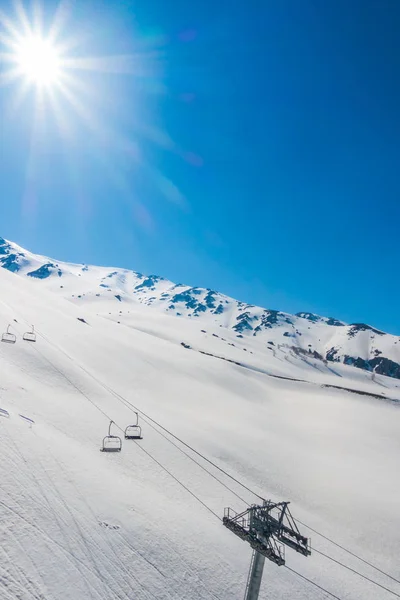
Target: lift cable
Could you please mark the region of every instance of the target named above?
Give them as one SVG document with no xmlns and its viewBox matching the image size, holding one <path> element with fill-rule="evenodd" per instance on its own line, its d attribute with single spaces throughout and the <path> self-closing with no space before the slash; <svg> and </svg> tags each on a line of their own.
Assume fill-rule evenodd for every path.
<svg viewBox="0 0 400 600">
<path fill-rule="evenodd" d="M 55 365 L 35 347 L 35 350 L 61 375 L 86 399 L 110 421 L 112 421 L 119 430 L 124 434 L 124 429 L 117 423 L 104 411 L 84 392 L 61 370 Z M 136 442 L 137 447 L 147 455 L 169 475 L 194 498 L 220 521 L 222 520 L 221 517 L 208 506 L 193 492 L 175 476 L 160 462 L 149 452 L 144 449 L 140 444 Z"/>
<path fill-rule="evenodd" d="M 169 475 L 180 485 L 193 497 L 201 504 L 214 516 L 220 521 L 222 521 L 221 517 L 215 512 L 206 504 L 184 484 L 175 476 L 160 462 L 154 457 L 137 442 L 136 441 L 136 445 L 158 465 Z"/>
<path fill-rule="evenodd" d="M 128 405 L 136 412 L 156 425 L 165 432 L 204 460 L 246 490 L 264 502 L 264 498 L 252 490 L 221 467 L 209 459 L 203 454 L 184 441 L 136 406 L 111 388 L 105 384 L 102 384 L 105 388 L 117 398 L 124 401 Z M 243 498 L 238 497 L 243 501 Z M 247 501 L 246 504 L 250 504 Z M 98 380 L 99 383 L 102 383 Z"/>
<path fill-rule="evenodd" d="M 286 565 L 285 564 L 285 568 L 288 569 L 288 570 L 301 578 L 319 589 L 327 594 L 331 597 L 337 600 L 342 600 L 340 597 L 329 591 L 324 588 L 312 580 L 303 575 L 290 567 Z"/>
<path fill-rule="evenodd" d="M 247 505 L 250 504 L 222 481 L 218 478 L 166 436 L 153 425 L 151 421 L 189 448 L 208 462 L 231 477 L 231 476 L 216 465 L 211 461 L 195 450 L 176 436 L 167 430 L 153 419 L 138 409 L 137 412 L 139 412 L 148 425 L 153 428 L 156 432 L 173 445 L 186 456 L 222 485 L 240 500 Z M 71 361 L 75 363 L 86 373 L 99 384 L 120 401 L 130 410 L 134 412 L 136 407 L 130 402 L 96 377 L 88 371 L 78 362 L 71 358 L 65 351 L 64 353 Z M 68 378 L 67 378 L 71 385 L 99 410 L 110 420 L 113 420 L 100 408 L 81 390 Z M 62 375 L 66 375 L 52 363 L 42 354 L 45 359 L 50 364 Z M 50 344 L 53 345 L 43 334 L 39 334 Z M 123 434 L 125 432 L 117 425 Z M 36 348 L 35 348 L 38 352 L 40 351 Z"/>
<path fill-rule="evenodd" d="M 47 343 L 60 351 L 72 362 L 76 364 L 90 377 L 115 397 L 135 412 L 139 413 L 142 417 L 147 419 L 164 431 L 169 435 L 196 454 L 243 488 L 264 502 L 265 499 L 233 476 L 221 467 L 209 459 L 190 445 L 177 436 L 128 400 L 109 386 L 103 382 L 74 359 L 66 352 L 61 348 L 52 343 L 44 334 L 37 332 Z M 233 493 L 242 501 L 248 505 L 249 503 L 239 496 L 232 490 L 227 488 Z M 213 476 L 209 471 L 206 472 Z M 218 479 L 216 480 L 225 485 Z"/>
<path fill-rule="evenodd" d="M 324 535 L 298 519 L 296 519 L 298 523 L 304 526 L 314 533 L 331 543 L 352 556 L 384 575 L 394 581 L 400 584 L 400 580 L 391 575 L 358 555 L 332 539 Z"/>
<path fill-rule="evenodd" d="M 214 474 L 205 467 L 188 453 L 179 446 L 177 444 L 161 431 L 159 431 L 155 425 L 148 419 L 148 417 L 141 414 L 143 421 L 148 425 L 157 433 L 176 448 L 179 451 L 193 462 L 230 492 L 235 496 L 247 506 L 250 504 L 248 501 L 243 498 L 234 490 L 226 484 Z M 113 390 L 107 386 L 107 387 L 112 394 L 117 396 L 117 399 L 124 403 L 125 406 L 130 410 L 134 412 L 130 403 L 126 399 L 119 395 Z"/>
<path fill-rule="evenodd" d="M 264 501 L 263 497 L 237 479 L 225 470 L 198 451 L 169 430 L 110 387 L 100 380 L 77 361 L 70 356 L 62 349 L 54 344 L 43 334 L 39 334 L 48 343 L 60 351 L 74 363 L 75 363 L 88 375 L 115 397 L 146 419 L 157 426 L 169 435 L 203 459 L 236 483 L 258 498 Z M 350 550 L 301 521 L 297 519 L 297 522 L 308 528 L 308 529 L 356 558 L 399 584 L 400 581 L 373 564 L 369 562 Z M 343 567 L 353 571 L 365 579 L 400 598 L 400 594 L 398 594 L 365 576 L 317 550 L 313 550 L 336 562 Z M 220 517 L 208 507 L 183 484 L 176 479 L 183 487 L 220 520 Z M 95 405 L 95 403 L 74 384 L 71 382 L 74 387 L 79 391 L 97 408 L 105 415 L 104 411 Z M 151 457 L 156 462 L 168 473 L 175 478 L 175 477 L 142 447 L 138 444 L 139 448 Z M 242 501 L 244 501 L 240 496 L 236 496 Z M 237 495 L 234 491 L 228 488 L 233 493 Z M 213 476 L 210 472 L 205 469 L 209 474 Z M 216 479 L 221 483 L 220 479 Z M 123 430 L 118 426 L 121 431 Z M 190 456 L 185 453 L 186 456 Z"/>
<path fill-rule="evenodd" d="M 384 586 L 376 581 L 371 579 L 358 571 L 348 566 L 336 559 L 328 555 L 323 552 L 313 548 L 313 552 L 317 553 L 332 561 L 337 564 L 346 569 L 375 585 L 397 597 L 400 598 L 400 594 Z"/>
<path fill-rule="evenodd" d="M 174 438 L 221 471 L 230 478 L 239 483 L 254 495 L 263 500 L 265 500 L 255 492 L 240 482 L 239 481 L 195 449 L 143 412 L 125 398 L 107 386 L 106 386 L 113 395 L 121 399 L 138 411 L 141 415 L 154 423 Z M 297 519 L 295 520 L 312 531 L 356 558 L 398 583 L 400 583 L 396 578 L 379 568 L 358 556 L 358 555 L 330 539 L 301 521 Z M 324 555 L 325 557 L 330 558 L 339 564 L 371 582 L 391 593 L 399 597 L 400 595 L 385 587 L 371 579 L 352 569 L 330 557 L 328 555 Z M 323 553 L 313 548 L 315 552 Z"/>
<path fill-rule="evenodd" d="M 249 505 L 249 502 L 244 499 L 231 488 L 227 485 L 220 479 L 207 469 L 199 462 L 177 445 L 174 441 L 169 438 L 163 433 L 156 428 L 147 418 L 142 416 L 142 420 L 167 441 L 171 444 L 176 448 L 188 458 L 197 465 L 205 472 L 213 478 L 246 505 Z"/>
<path fill-rule="evenodd" d="M 121 395 L 108 386 L 103 384 L 114 396 L 122 401 L 126 405 L 130 406 L 142 415 L 142 418 L 147 419 L 154 423 L 166 432 L 214 466 L 218 468 L 220 467 L 208 459 L 174 434 L 143 412 Z M 400 594 L 393 591 L 374 580 L 351 568 L 330 556 L 314 548 L 313 551 L 336 563 L 380 588 L 400 598 Z M 318 535 L 320 535 L 333 543 L 336 543 L 318 532 L 310 528 L 305 524 L 298 520 L 296 521 L 302 524 Z M 370 564 L 371 567 L 374 568 L 394 580 L 397 581 L 394 577 L 390 576 L 374 565 Z M 357 558 L 368 564 L 367 562 L 338 544 L 335 544 L 344 550 L 350 553 Z M 222 469 L 221 470 L 229 477 L 236 481 L 238 481 L 228 473 Z M 203 467 L 206 472 L 213 476 L 214 475 Z M 162 433 L 158 431 L 158 433 L 167 439 Z M 237 496 L 237 494 L 229 488 L 228 489 Z M 260 498 L 256 493 L 252 491 L 252 493 Z M 181 450 L 183 452 L 175 443 L 174 446 Z M 146 421 L 150 426 L 152 426 L 150 422 Z M 185 455 L 190 457 L 185 451 Z M 218 478 L 217 480 L 224 485 Z M 157 430 L 153 425 L 153 429 Z M 195 462 L 201 466 L 196 460 Z M 243 499 L 238 496 L 243 502 Z"/>
<path fill-rule="evenodd" d="M 197 454 L 206 460 L 214 466 L 217 466 L 203 455 L 184 442 L 183 441 L 153 419 L 141 411 L 134 405 L 121 395 L 105 384 L 102 384 L 117 398 L 126 405 L 130 406 L 138 411 L 145 419 L 150 419 L 146 422 L 156 431 L 158 430 L 149 421 L 151 421 Z M 367 581 L 400 598 L 400 594 L 397 593 L 384 586 L 378 582 L 349 567 L 343 563 L 324 553 L 314 548 L 313 551 L 336 563 L 346 569 L 363 578 Z M 168 439 L 165 435 L 158 431 L 159 434 L 172 443 L 177 448 L 183 452 L 187 456 L 193 460 L 189 455 Z M 241 500 L 245 502 L 244 500 L 222 482 L 216 478 L 220 483 L 226 487 Z M 209 474 L 215 478 L 215 476 L 206 469 L 198 462 L 193 461 Z M 206 508 L 212 512 L 220 520 L 221 520 L 219 516 L 206 506 Z M 230 475 L 223 470 L 224 473 L 231 477 Z M 360 558 L 353 553 L 352 553 L 355 557 Z M 314 532 L 320 535 L 315 529 Z M 300 523 L 302 521 L 296 520 Z M 308 527 L 307 525 L 303 524 L 304 526 Z M 381 572 L 386 575 L 382 570 Z M 140 446 L 143 451 L 144 449 Z M 203 504 L 201 500 L 199 501 Z M 238 481 L 234 478 L 235 481 Z M 191 493 L 189 489 L 189 493 Z"/>
</svg>

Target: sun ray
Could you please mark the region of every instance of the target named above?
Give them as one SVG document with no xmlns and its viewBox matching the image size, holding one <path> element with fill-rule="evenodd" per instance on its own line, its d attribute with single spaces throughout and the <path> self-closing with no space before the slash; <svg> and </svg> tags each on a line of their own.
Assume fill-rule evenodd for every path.
<svg viewBox="0 0 400 600">
<path fill-rule="evenodd" d="M 68 20 L 69 16 L 70 3 L 65 0 L 62 0 L 59 4 L 56 10 L 54 17 L 50 26 L 48 34 L 48 38 L 51 43 L 55 43 L 60 37 L 62 29 L 66 24 Z"/>
<path fill-rule="evenodd" d="M 148 76 L 155 75 L 156 71 L 156 64 L 157 56 L 153 54 L 146 56 L 138 53 L 136 54 L 126 54 L 97 57 L 82 57 L 66 58 L 65 65 L 75 70 L 106 73 L 125 74 L 131 74 L 137 76 Z"/>
<path fill-rule="evenodd" d="M 6 46 L 13 46 L 19 38 L 29 34 L 29 31 L 26 32 L 24 31 L 21 33 L 20 27 L 19 29 L 18 24 L 14 24 L 11 19 L 9 19 L 1 10 L 0 15 L 0 21 L 5 30 L 5 31 L 1 33 L 1 43 Z"/>
<path fill-rule="evenodd" d="M 92 111 L 87 108 L 83 102 L 71 91 L 70 87 L 60 82 L 58 86 L 58 91 L 62 94 L 63 98 L 67 101 L 69 105 L 81 119 L 82 121 L 93 133 L 97 133 L 99 135 L 103 128 L 100 122 L 94 115 Z"/>
<path fill-rule="evenodd" d="M 28 35 L 32 32 L 32 27 L 23 5 L 22 0 L 14 0 L 14 5 L 19 25 L 23 26 L 22 27 L 22 35 Z"/>
<path fill-rule="evenodd" d="M 42 38 L 44 34 L 43 27 L 44 27 L 43 18 L 44 20 L 42 5 L 38 0 L 33 0 L 33 20 L 32 18 L 33 25 L 32 29 L 36 34 L 39 38 Z"/>
<path fill-rule="evenodd" d="M 22 215 L 27 219 L 31 220 L 36 218 L 37 198 L 36 199 L 35 177 L 37 156 L 36 149 L 39 144 L 39 134 L 42 117 L 42 113 L 40 109 L 41 102 L 40 97 L 42 93 L 40 89 L 35 89 L 34 112 L 34 118 L 32 121 L 31 135 L 30 136 L 28 157 L 25 178 L 25 187 L 22 202 Z"/>
</svg>

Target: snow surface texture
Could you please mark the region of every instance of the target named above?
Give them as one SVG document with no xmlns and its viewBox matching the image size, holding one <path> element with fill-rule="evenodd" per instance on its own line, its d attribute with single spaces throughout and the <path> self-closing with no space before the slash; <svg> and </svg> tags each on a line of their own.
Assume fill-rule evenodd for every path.
<svg viewBox="0 0 400 600">
<path fill-rule="evenodd" d="M 177 284 L 155 275 L 149 276 L 125 269 L 69 264 L 33 254 L 0 237 L 0 264 L 8 270 L 41 282 L 49 289 L 78 304 L 92 307 L 95 312 L 107 311 L 121 316 L 121 322 L 125 321 L 128 311 L 139 304 L 153 308 L 155 312 L 188 318 L 198 321 L 202 325 L 215 325 L 232 330 L 238 339 L 256 337 L 263 345 L 265 352 L 271 352 L 273 347 L 278 347 L 286 354 L 310 355 L 323 361 L 351 365 L 368 371 L 400 379 L 400 338 L 383 332 L 363 323 L 347 325 L 341 321 L 304 312 L 293 315 L 278 311 L 249 305 L 212 290 Z"/>
<path fill-rule="evenodd" d="M 15 344 L 0 343 L 0 598 L 6 600 L 63 600 L 230 599 L 243 597 L 251 553 L 250 547 L 227 530 L 217 518 L 228 505 L 239 511 L 258 499 L 201 459 L 195 458 L 233 489 L 244 501 L 216 481 L 143 420 L 143 441 L 122 441 L 122 453 L 108 454 L 98 452 L 110 418 L 122 429 L 135 420 L 132 409 L 119 394 L 199 450 L 263 497 L 291 501 L 292 515 L 349 548 L 399 579 L 400 482 L 398 477 L 400 381 L 339 363 L 323 363 L 320 359 L 275 345 L 268 350 L 263 335 L 238 337 L 227 315 L 223 328 L 211 312 L 196 320 L 163 313 L 124 295 L 122 280 L 119 289 L 123 302 L 113 299 L 115 288 L 89 300 L 87 273 L 99 282 L 108 270 L 90 267 L 79 276 L 78 267 L 54 262 L 55 275 L 39 281 L 0 269 L 0 323 L 18 338 Z M 345 600 L 384 600 L 393 596 L 314 552 L 306 559 L 287 549 L 287 564 Z M 328 596 L 286 569 L 266 562 L 261 598 L 317 600 Z M 302 533 L 311 535 L 313 546 L 400 594 L 400 586 L 300 525 Z M 38 341 L 29 344 L 21 338 L 34 324 Z M 57 284 L 66 297 L 83 295 L 71 302 L 55 294 Z M 40 260 L 25 254 L 30 267 L 41 267 Z M 201 504 L 179 482 L 199 498 Z"/>
</svg>

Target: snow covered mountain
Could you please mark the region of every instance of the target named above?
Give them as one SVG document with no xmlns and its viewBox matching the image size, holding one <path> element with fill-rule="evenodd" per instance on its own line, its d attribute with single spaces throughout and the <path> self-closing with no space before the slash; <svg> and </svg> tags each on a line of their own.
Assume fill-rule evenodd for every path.
<svg viewBox="0 0 400 600">
<path fill-rule="evenodd" d="M 385 600 L 394 596 L 383 587 L 400 594 L 399 543 L 400 480 L 397 475 L 400 446 L 400 381 L 337 362 L 324 362 L 312 353 L 291 352 L 288 346 L 268 345 L 268 333 L 287 331 L 285 321 L 260 333 L 232 328 L 240 309 L 231 299 L 232 321 L 221 327 L 223 315 L 204 310 L 198 318 L 180 316 L 159 307 L 162 290 L 149 307 L 143 294 L 131 291 L 136 275 L 119 270 L 119 288 L 110 269 L 67 265 L 32 255 L 2 241 L 2 257 L 9 269 L 0 269 L 0 326 L 15 336 L 15 343 L 0 343 L 0 600 L 229 600 L 243 597 L 251 553 L 250 547 L 221 525 L 224 507 L 230 506 L 239 512 L 260 499 L 287 500 L 303 534 L 312 536 L 312 554 L 307 559 L 287 549 L 287 569 L 267 562 L 260 598 L 315 600 L 331 597 L 321 587 L 341 600 Z M 111 432 L 122 437 L 122 451 L 111 455 L 98 451 L 113 419 Z M 144 434 L 141 441 L 124 440 L 123 431 L 135 418 L 138 409 Z M 297 323 L 305 322 L 303 335 L 324 328 L 346 328 L 298 317 Z M 236 482 L 170 435 L 170 431 L 235 478 Z M 24 341 L 23 336 L 34 325 L 37 337 L 35 344 Z M 25 275 L 40 270 L 53 274 L 43 279 Z M 345 569 L 345 565 L 377 583 L 372 583 Z M 113 280 L 111 288 L 99 286 Z"/>
<path fill-rule="evenodd" d="M 238 339 L 255 337 L 263 344 L 266 352 L 275 352 L 278 348 L 285 353 L 312 357 L 325 361 L 350 365 L 375 373 L 400 379 L 400 338 L 383 332 L 363 323 L 346 324 L 332 317 L 328 318 L 305 312 L 292 315 L 276 310 L 266 309 L 241 302 L 213 290 L 173 283 L 157 275 L 147 275 L 124 269 L 65 263 L 34 254 L 0 237 L 0 263 L 5 269 L 41 282 L 49 289 L 57 292 L 65 298 L 98 314 L 105 313 L 119 316 L 120 322 L 126 322 L 130 309 L 140 304 L 151 308 L 155 311 L 198 321 L 198 327 L 216 326 L 233 331 Z"/>
</svg>

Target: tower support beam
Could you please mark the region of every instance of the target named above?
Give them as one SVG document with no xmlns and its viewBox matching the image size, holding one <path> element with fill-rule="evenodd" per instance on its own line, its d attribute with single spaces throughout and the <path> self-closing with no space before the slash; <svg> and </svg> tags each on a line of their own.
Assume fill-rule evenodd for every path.
<svg viewBox="0 0 400 600">
<path fill-rule="evenodd" d="M 254 550 L 251 564 L 249 574 L 246 592 L 245 596 L 245 600 L 258 600 L 262 578 L 265 560 L 265 556 Z"/>
<path fill-rule="evenodd" d="M 262 505 L 252 505 L 241 513 L 236 513 L 230 508 L 225 509 L 223 524 L 241 539 L 248 542 L 252 548 L 253 553 L 246 588 L 244 600 L 258 600 L 264 566 L 265 558 L 280 566 L 285 565 L 285 550 L 286 546 L 305 556 L 311 555 L 310 540 L 301 534 L 292 516 L 288 506 L 289 502 L 273 502 L 265 499 Z"/>
</svg>

